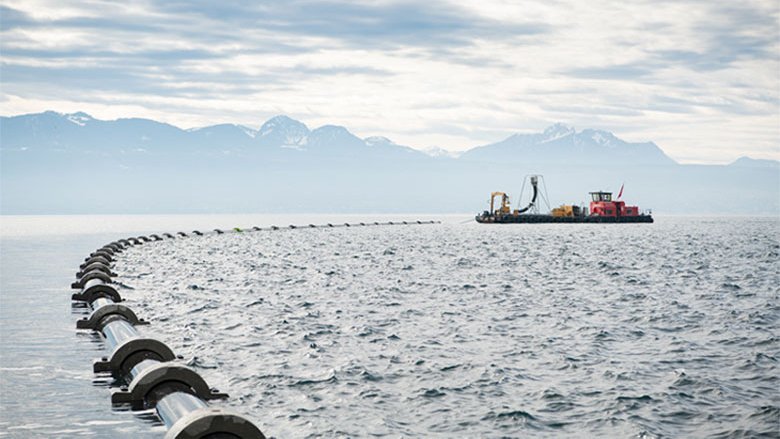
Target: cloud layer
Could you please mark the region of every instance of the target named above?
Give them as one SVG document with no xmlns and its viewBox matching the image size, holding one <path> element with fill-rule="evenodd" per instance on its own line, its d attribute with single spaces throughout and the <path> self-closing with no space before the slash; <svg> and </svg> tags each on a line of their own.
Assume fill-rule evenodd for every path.
<svg viewBox="0 0 780 439">
<path fill-rule="evenodd" d="M 8 115 L 52 109 L 65 112 L 84 110 L 102 118 L 135 116 L 155 118 L 186 127 L 231 122 L 254 126 L 276 114 L 285 113 L 314 125 L 333 123 L 346 125 L 361 135 L 379 134 L 416 147 L 437 146 L 455 150 L 496 141 L 517 131 L 538 130 L 555 121 L 610 130 L 631 141 L 653 140 L 681 162 L 719 163 L 745 156 L 780 159 L 780 7 L 775 0 L 719 4 L 712 2 L 588 2 L 564 1 L 513 2 L 486 0 L 466 5 L 462 2 L 205 1 L 145 1 L 128 4 L 91 0 L 63 3 L 49 0 L 0 1 L 2 113 Z"/>
</svg>

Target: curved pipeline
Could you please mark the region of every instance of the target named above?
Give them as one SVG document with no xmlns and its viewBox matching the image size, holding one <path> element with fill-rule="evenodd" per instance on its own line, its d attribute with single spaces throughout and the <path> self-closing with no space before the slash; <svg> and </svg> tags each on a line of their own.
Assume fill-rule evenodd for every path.
<svg viewBox="0 0 780 439">
<path fill-rule="evenodd" d="M 531 180 L 533 191 L 533 195 L 531 201 L 525 208 L 518 210 L 518 213 L 523 213 L 527 211 L 532 208 L 535 204 L 537 198 L 538 192 L 538 182 L 536 178 L 532 176 Z"/>
<path fill-rule="evenodd" d="M 73 301 L 87 302 L 93 313 L 77 322 L 77 328 L 96 331 L 102 334 L 111 353 L 93 362 L 93 372 L 108 372 L 130 384 L 113 390 L 111 399 L 114 404 L 130 404 L 133 409 L 153 408 L 168 429 L 166 439 L 231 437 L 229 438 L 265 438 L 262 432 L 249 420 L 228 411 L 208 406 L 207 400 L 225 398 L 229 396 L 209 387 L 198 373 L 176 362 L 177 357 L 169 347 L 159 340 L 143 337 L 134 327 L 150 323 L 138 317 L 128 306 L 120 303 L 123 299 L 114 287 L 112 265 L 118 253 L 127 248 L 162 239 L 159 234 L 123 239 L 110 243 L 90 254 L 81 265 L 72 288 L 81 290 L 72 296 Z M 237 228 L 230 230 L 215 229 L 211 232 L 192 231 L 192 236 L 180 231 L 177 237 L 192 238 L 210 234 L 242 233 L 249 230 Z M 435 224 L 439 221 L 391 222 L 385 223 L 374 222 L 373 225 L 416 224 Z M 308 228 L 340 227 L 330 223 L 326 225 L 309 224 Z M 281 230 L 279 226 L 271 226 L 269 230 Z M 175 238 L 172 234 L 164 233 L 165 238 Z M 261 227 L 254 227 L 250 230 L 261 231 Z M 291 224 L 290 229 L 303 228 Z M 360 226 L 372 225 L 361 221 Z M 356 226 L 345 222 L 344 227 Z"/>
</svg>

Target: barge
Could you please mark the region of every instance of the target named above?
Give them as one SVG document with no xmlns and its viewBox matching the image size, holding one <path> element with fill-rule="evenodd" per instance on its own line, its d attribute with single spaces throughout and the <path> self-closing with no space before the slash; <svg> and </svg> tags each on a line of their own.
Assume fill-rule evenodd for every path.
<svg viewBox="0 0 780 439">
<path fill-rule="evenodd" d="M 508 194 L 501 192 L 492 192 L 490 200 L 490 209 L 483 212 L 475 217 L 476 221 L 480 223 L 637 223 L 653 223 L 652 213 L 640 211 L 639 207 L 634 205 L 626 205 L 625 201 L 620 201 L 622 194 L 622 186 L 617 200 L 612 200 L 612 193 L 602 191 L 590 192 L 591 200 L 588 208 L 575 205 L 564 205 L 551 209 L 549 213 L 539 213 L 537 201 L 540 196 L 539 183 L 541 176 L 533 175 L 530 180 L 533 193 L 531 201 L 526 208 L 511 210 Z M 501 206 L 494 210 L 494 204 L 496 197 L 501 197 Z"/>
</svg>

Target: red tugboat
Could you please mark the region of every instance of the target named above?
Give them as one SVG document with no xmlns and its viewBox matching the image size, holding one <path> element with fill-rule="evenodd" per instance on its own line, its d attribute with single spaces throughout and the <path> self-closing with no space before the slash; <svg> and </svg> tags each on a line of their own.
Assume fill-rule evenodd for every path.
<svg viewBox="0 0 780 439">
<path fill-rule="evenodd" d="M 623 201 L 612 201 L 612 192 L 591 192 L 591 201 L 588 209 L 575 205 L 565 205 L 552 209 L 547 215 L 538 211 L 537 199 L 541 197 L 545 202 L 547 198 L 541 196 L 538 184 L 542 176 L 532 175 L 530 180 L 533 193 L 531 201 L 528 206 L 522 209 L 511 210 L 509 206 L 509 198 L 504 192 L 492 192 L 490 203 L 490 210 L 476 216 L 476 221 L 480 223 L 653 223 L 652 214 L 641 212 L 638 206 L 633 205 L 629 206 Z M 494 201 L 496 196 L 501 196 L 501 207 L 494 210 Z M 622 197 L 622 187 L 618 197 Z"/>
<path fill-rule="evenodd" d="M 612 193 L 608 192 L 591 192 L 592 201 L 590 203 L 590 216 L 611 217 L 636 217 L 640 216 L 638 206 L 626 206 L 625 201 L 611 201 Z"/>
</svg>

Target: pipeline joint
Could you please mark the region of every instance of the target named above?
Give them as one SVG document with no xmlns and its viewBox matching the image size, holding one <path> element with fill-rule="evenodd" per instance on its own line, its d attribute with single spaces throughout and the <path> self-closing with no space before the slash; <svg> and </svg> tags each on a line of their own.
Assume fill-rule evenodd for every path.
<svg viewBox="0 0 780 439">
<path fill-rule="evenodd" d="M 110 372 L 115 376 L 126 374 L 136 365 L 142 361 L 148 359 L 153 359 L 162 362 L 173 361 L 176 357 L 170 348 L 159 340 L 148 338 L 132 338 L 127 340 L 123 343 L 115 347 L 110 357 L 106 360 L 103 359 L 97 360 L 93 363 L 93 370 L 95 373 L 102 372 Z"/>
<path fill-rule="evenodd" d="M 71 296 L 71 300 L 91 303 L 96 299 L 102 297 L 108 298 L 117 303 L 122 302 L 123 300 L 117 291 L 111 286 L 102 283 L 100 284 L 91 286 L 79 293 L 75 293 Z"/>
<path fill-rule="evenodd" d="M 88 266 L 94 263 L 100 263 L 106 265 L 110 265 L 112 261 L 111 259 L 107 258 L 104 256 L 94 256 L 86 259 L 80 266 L 81 270 Z"/>
<path fill-rule="evenodd" d="M 107 284 L 112 282 L 111 275 L 100 270 L 94 270 L 86 273 L 82 276 L 75 282 L 71 284 L 71 289 L 80 289 L 84 287 L 87 282 L 93 279 L 99 279 Z"/>
<path fill-rule="evenodd" d="M 171 393 L 180 392 L 189 393 L 203 400 L 223 399 L 228 398 L 227 394 L 212 390 L 198 373 L 184 365 L 169 363 L 158 363 L 145 368 L 136 375 L 126 390 L 121 389 L 113 391 L 111 398 L 112 404 L 130 404 L 134 410 L 154 407 L 160 399 Z"/>
<path fill-rule="evenodd" d="M 143 319 L 139 319 L 135 313 L 128 307 L 124 305 L 115 303 L 102 306 L 96 309 L 87 317 L 77 321 L 77 329 L 82 329 L 101 330 L 103 326 L 107 323 L 104 319 L 110 316 L 115 316 L 123 318 L 129 323 L 135 326 L 140 325 L 146 325 L 150 323 Z"/>
</svg>

